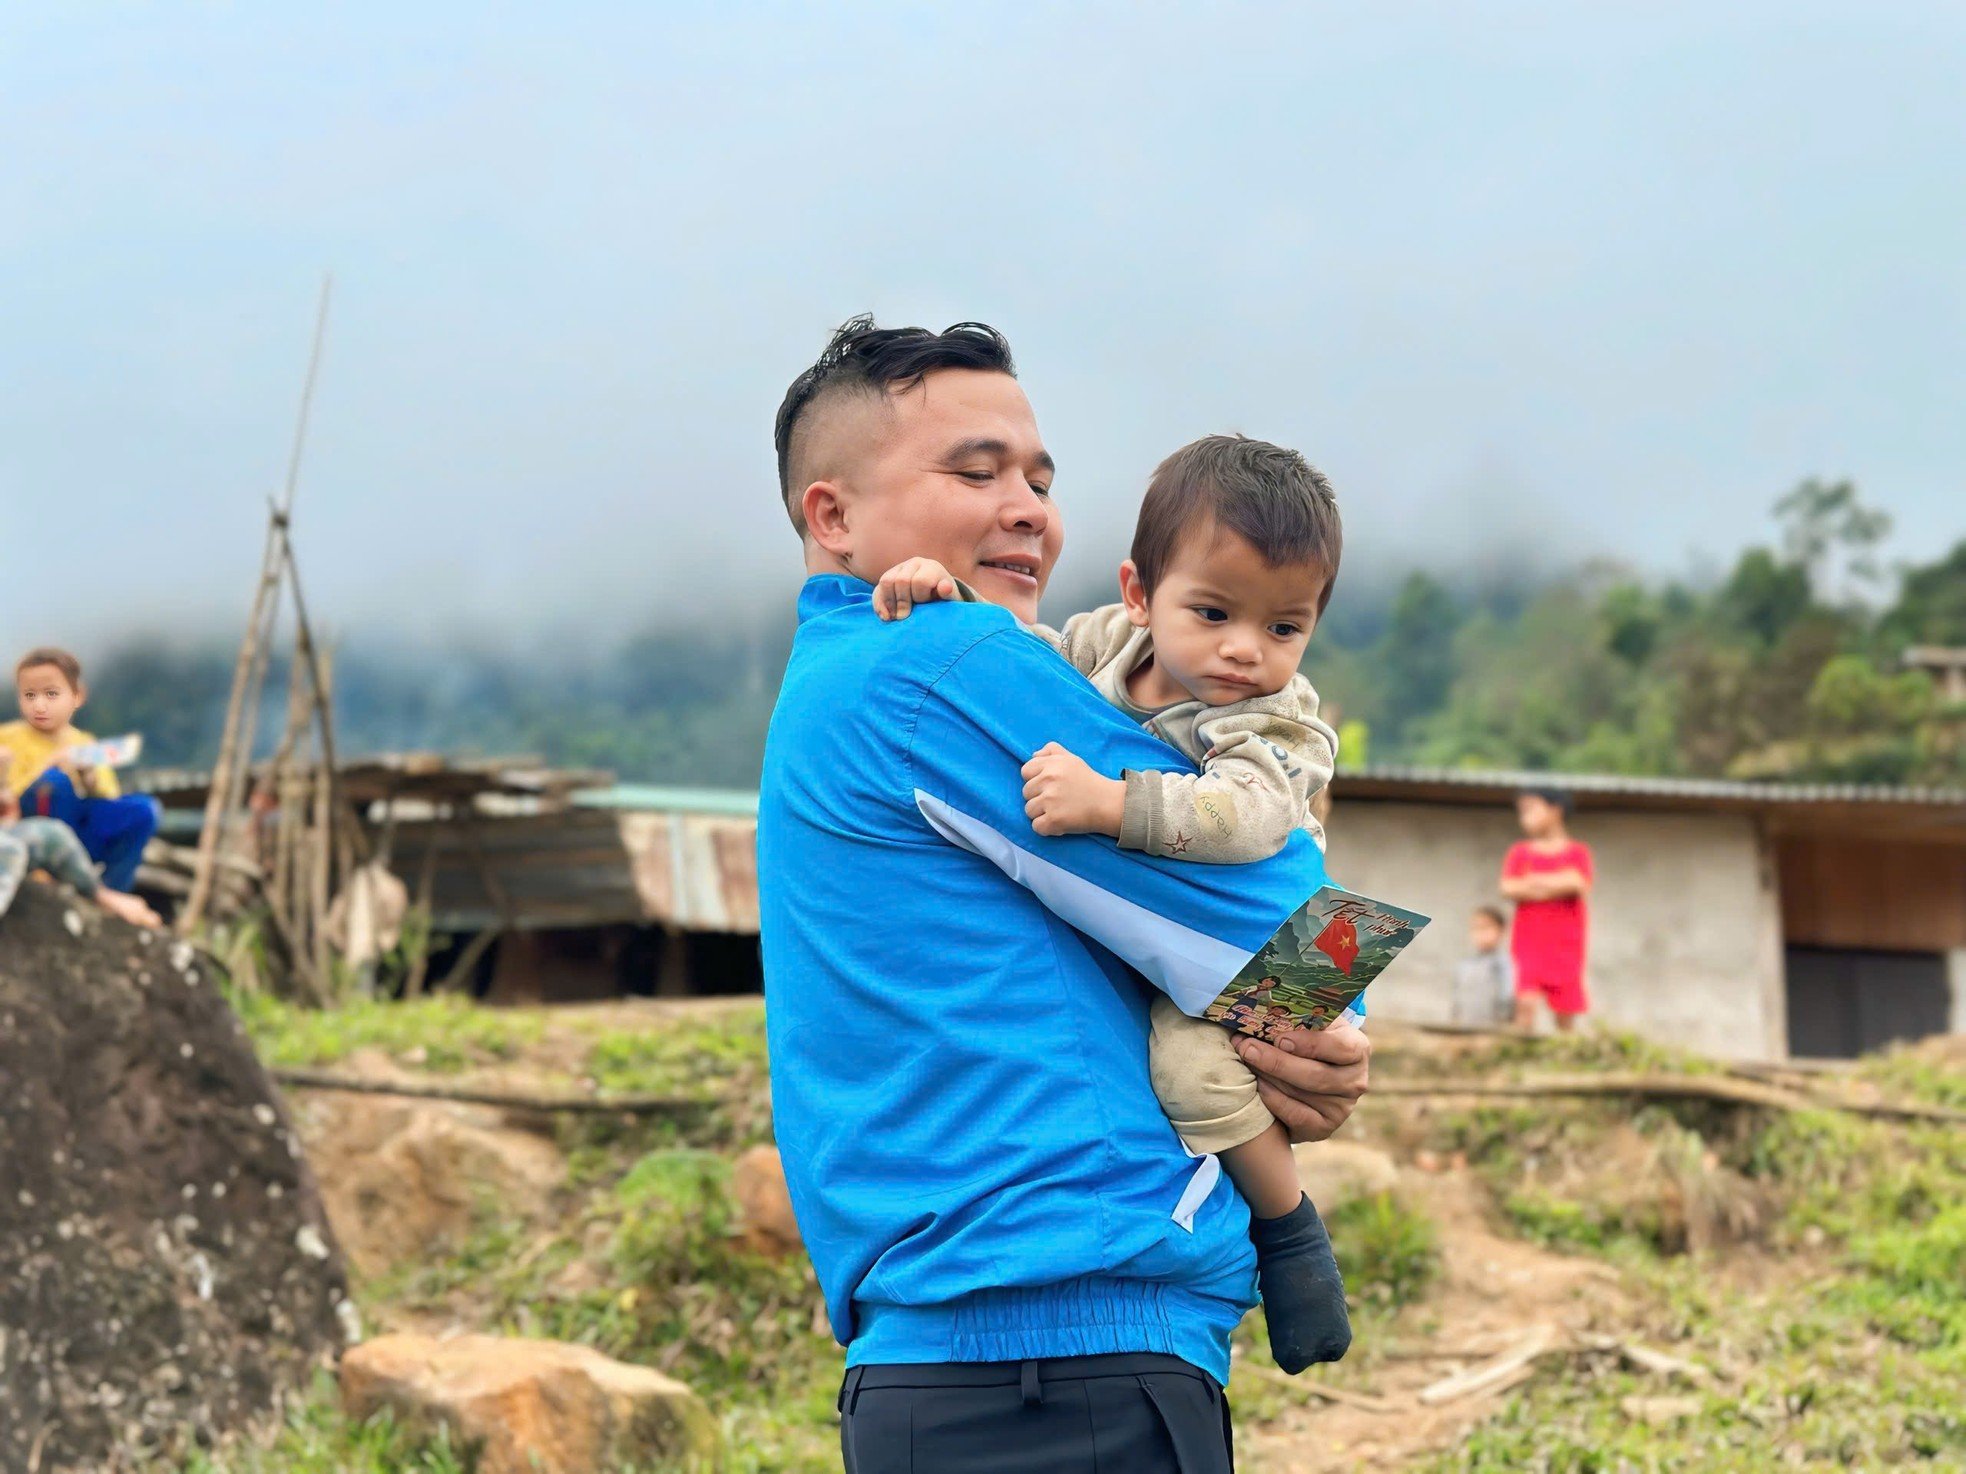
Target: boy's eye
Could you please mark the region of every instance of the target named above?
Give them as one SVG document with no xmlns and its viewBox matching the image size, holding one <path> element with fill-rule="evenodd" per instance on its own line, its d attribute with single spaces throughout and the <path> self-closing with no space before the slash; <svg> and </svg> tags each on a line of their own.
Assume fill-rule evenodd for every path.
<svg viewBox="0 0 1966 1474">
<path fill-rule="evenodd" d="M 1281 638 L 1291 638 L 1298 634 L 1300 627 L 1292 623 L 1280 622 L 1271 626 L 1271 632 Z"/>
<path fill-rule="evenodd" d="M 1196 606 L 1195 612 L 1206 621 L 1212 623 L 1226 622 L 1227 617 L 1226 613 L 1220 609 L 1209 606 Z"/>
</svg>

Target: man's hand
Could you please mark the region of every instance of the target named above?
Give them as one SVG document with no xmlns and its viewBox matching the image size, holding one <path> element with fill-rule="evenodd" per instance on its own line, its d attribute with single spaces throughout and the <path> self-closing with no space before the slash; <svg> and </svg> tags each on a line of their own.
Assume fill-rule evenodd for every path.
<svg viewBox="0 0 1966 1474">
<path fill-rule="evenodd" d="M 888 570 L 877 582 L 873 599 L 876 612 L 883 621 L 907 619 L 915 603 L 955 599 L 957 595 L 956 583 L 944 565 L 930 558 L 910 558 Z"/>
<path fill-rule="evenodd" d="M 1025 808 L 1037 834 L 1051 836 L 1078 833 L 1099 833 L 1118 838 L 1124 812 L 1125 782 L 1104 777 L 1056 742 L 1047 744 L 1023 766 Z"/>
<path fill-rule="evenodd" d="M 1365 1033 L 1347 1020 L 1340 1020 L 1321 1030 L 1294 1029 L 1273 1045 L 1242 1036 L 1234 1040 L 1238 1056 L 1256 1074 L 1260 1098 L 1296 1143 L 1330 1138 L 1344 1123 L 1369 1087 L 1370 1042 Z"/>
</svg>

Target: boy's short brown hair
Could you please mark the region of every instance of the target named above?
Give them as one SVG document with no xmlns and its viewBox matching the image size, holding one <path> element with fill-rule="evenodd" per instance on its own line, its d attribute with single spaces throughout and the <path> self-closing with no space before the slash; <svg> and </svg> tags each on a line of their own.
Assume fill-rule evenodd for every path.
<svg viewBox="0 0 1966 1474">
<path fill-rule="evenodd" d="M 17 678 L 25 670 L 44 665 L 53 666 L 61 672 L 72 689 L 80 690 L 82 683 L 82 669 L 78 658 L 68 651 L 57 647 L 37 647 L 27 652 L 18 662 L 15 669 Z"/>
<path fill-rule="evenodd" d="M 1499 907 L 1492 905 L 1483 905 L 1476 908 L 1473 914 L 1490 922 L 1498 929 L 1507 930 L 1507 919 Z"/>
<path fill-rule="evenodd" d="M 1146 592 L 1151 595 L 1184 537 L 1208 520 L 1242 535 L 1273 566 L 1314 562 L 1326 577 L 1318 611 L 1329 603 L 1342 552 L 1342 524 L 1329 480 L 1294 450 L 1239 435 L 1215 435 L 1196 440 L 1167 457 L 1154 472 L 1140 509 L 1131 554 Z"/>
</svg>

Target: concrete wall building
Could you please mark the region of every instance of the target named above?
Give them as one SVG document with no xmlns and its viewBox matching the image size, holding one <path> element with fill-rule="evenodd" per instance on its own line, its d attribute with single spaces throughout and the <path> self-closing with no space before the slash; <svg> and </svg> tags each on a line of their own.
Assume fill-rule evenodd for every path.
<svg viewBox="0 0 1966 1474">
<path fill-rule="evenodd" d="M 1475 906 L 1497 903 L 1500 860 L 1517 833 L 1511 800 L 1521 787 L 1554 784 L 1576 796 L 1571 831 L 1591 846 L 1597 863 L 1588 975 L 1594 1020 L 1721 1057 L 1746 1058 L 1853 1054 L 1893 1039 L 1966 1029 L 1966 793 L 1882 787 L 1778 785 L 1667 779 L 1378 768 L 1341 774 L 1334 784 L 1329 856 L 1333 876 L 1347 886 L 1432 915 L 1436 922 L 1372 990 L 1373 1007 L 1388 1016 L 1445 1021 L 1453 966 L 1466 950 L 1466 921 Z"/>
</svg>

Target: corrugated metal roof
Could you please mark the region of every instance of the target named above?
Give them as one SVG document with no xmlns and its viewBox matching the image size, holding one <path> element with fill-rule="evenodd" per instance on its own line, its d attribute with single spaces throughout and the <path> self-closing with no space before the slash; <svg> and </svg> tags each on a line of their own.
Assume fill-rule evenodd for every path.
<svg viewBox="0 0 1966 1474">
<path fill-rule="evenodd" d="M 1902 785 L 1767 782 L 1701 778 L 1439 767 L 1418 765 L 1376 764 L 1338 769 L 1336 784 L 1437 786 L 1514 791 L 1534 787 L 1558 787 L 1575 794 L 1713 800 L 1766 804 L 1865 803 L 1952 807 L 1966 805 L 1966 789 Z M 755 818 L 758 798 L 754 791 L 623 784 L 575 793 L 571 802 L 587 807 Z"/>
<path fill-rule="evenodd" d="M 645 914 L 655 922 L 686 930 L 756 934 L 760 923 L 756 861 L 756 823 L 753 815 L 631 810 L 614 814 L 623 844 L 629 854 L 635 887 Z"/>
<path fill-rule="evenodd" d="M 400 823 L 394 831 L 390 864 L 413 898 L 420 893 L 428 865 L 434 929 L 446 932 L 468 932 L 494 926 L 520 931 L 623 923 L 640 924 L 649 919 L 636 880 L 634 860 L 615 815 L 563 811 L 529 816 Z"/>
<path fill-rule="evenodd" d="M 610 787 L 581 790 L 570 797 L 573 804 L 585 807 L 668 813 L 685 813 L 756 818 L 759 797 L 755 791 L 635 784 L 618 784 Z"/>
<path fill-rule="evenodd" d="M 1333 785 L 1340 793 L 1349 781 L 1359 786 L 1404 785 L 1516 790 L 1552 786 L 1576 794 L 1709 800 L 1771 805 L 1830 803 L 1892 804 L 1943 807 L 1966 806 L 1966 789 L 1870 784 L 1810 784 L 1608 774 L 1566 773 L 1375 764 L 1340 768 Z"/>
</svg>

